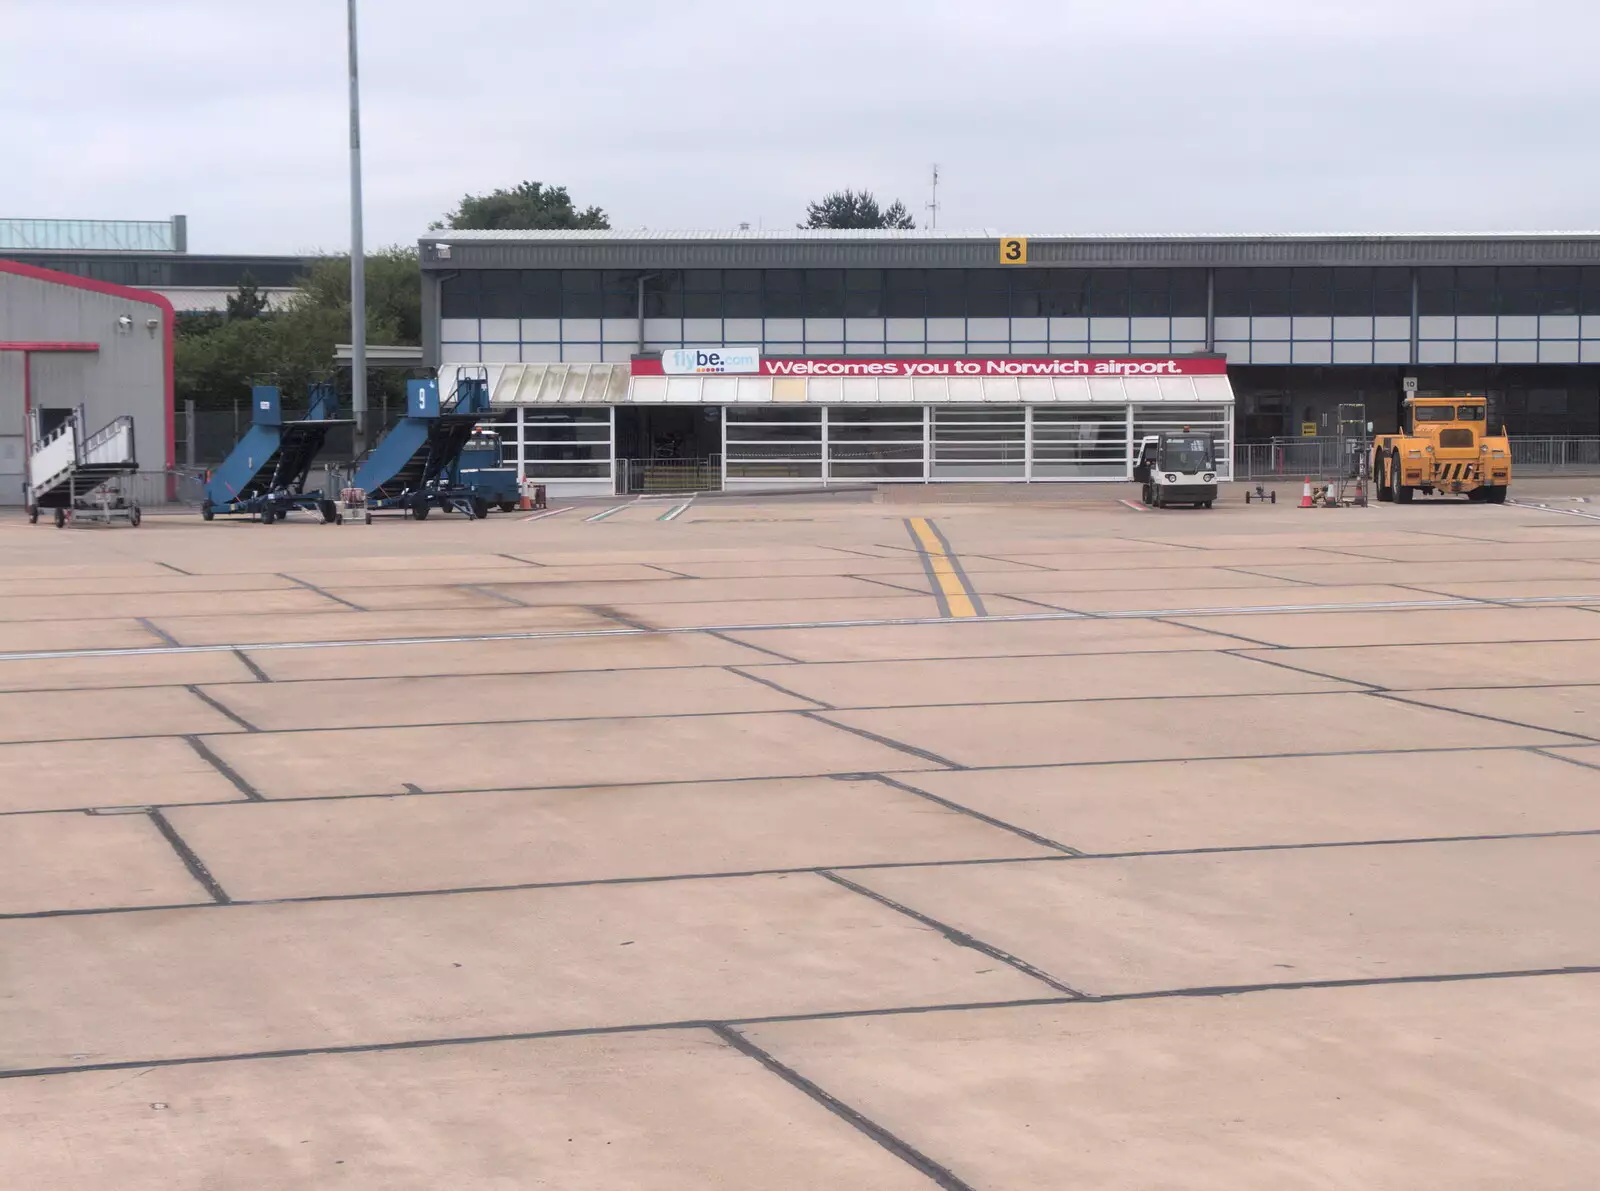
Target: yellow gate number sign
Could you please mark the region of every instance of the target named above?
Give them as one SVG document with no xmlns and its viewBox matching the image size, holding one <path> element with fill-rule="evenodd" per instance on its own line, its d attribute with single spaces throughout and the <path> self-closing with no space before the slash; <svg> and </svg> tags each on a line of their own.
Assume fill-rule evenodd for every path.
<svg viewBox="0 0 1600 1191">
<path fill-rule="evenodd" d="M 1002 264 L 1026 264 L 1028 256 L 1028 241 L 1024 238 L 1008 237 L 1000 239 L 1000 260 Z"/>
<path fill-rule="evenodd" d="M 1301 435 L 1305 437 L 1316 437 L 1318 432 L 1318 426 L 1316 422 L 1303 422 L 1301 425 Z"/>
</svg>

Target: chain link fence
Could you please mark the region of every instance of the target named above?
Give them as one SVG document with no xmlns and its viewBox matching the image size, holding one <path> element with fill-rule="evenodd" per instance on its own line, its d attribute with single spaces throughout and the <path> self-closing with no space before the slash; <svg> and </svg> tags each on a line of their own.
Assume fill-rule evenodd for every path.
<svg viewBox="0 0 1600 1191">
<path fill-rule="evenodd" d="M 1355 475 L 1361 459 L 1370 455 L 1371 440 L 1327 437 L 1281 438 L 1265 442 L 1237 444 L 1234 451 L 1234 480 L 1249 482 L 1300 477 L 1327 479 Z M 1600 436 L 1514 436 L 1510 439 L 1514 475 L 1600 475 Z"/>
</svg>

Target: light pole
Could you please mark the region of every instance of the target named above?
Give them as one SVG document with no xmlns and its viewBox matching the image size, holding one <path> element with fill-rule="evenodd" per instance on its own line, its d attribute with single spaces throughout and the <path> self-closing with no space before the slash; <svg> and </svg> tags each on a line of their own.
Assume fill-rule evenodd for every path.
<svg viewBox="0 0 1600 1191">
<path fill-rule="evenodd" d="M 352 415 L 354 419 L 354 455 L 358 458 L 364 453 L 367 443 L 367 407 L 366 324 L 360 126 L 357 21 L 357 0 L 348 0 L 348 60 L 350 137 L 351 275 Z"/>
</svg>

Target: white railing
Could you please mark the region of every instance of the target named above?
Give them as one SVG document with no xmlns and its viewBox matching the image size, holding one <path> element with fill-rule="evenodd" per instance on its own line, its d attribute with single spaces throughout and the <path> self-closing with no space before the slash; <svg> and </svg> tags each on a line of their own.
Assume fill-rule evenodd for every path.
<svg viewBox="0 0 1600 1191">
<path fill-rule="evenodd" d="M 134 423 L 131 416 L 124 415 L 118 418 L 85 441 L 79 462 L 84 466 L 126 464 L 135 462 Z"/>
<path fill-rule="evenodd" d="M 75 421 L 69 419 L 31 453 L 29 467 L 30 497 L 35 499 L 42 493 L 47 491 L 77 463 L 77 438 Z"/>
</svg>

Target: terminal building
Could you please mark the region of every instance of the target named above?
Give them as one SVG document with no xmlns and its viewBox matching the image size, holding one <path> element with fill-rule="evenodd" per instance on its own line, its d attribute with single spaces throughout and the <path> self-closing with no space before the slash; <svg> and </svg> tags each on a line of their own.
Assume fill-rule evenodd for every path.
<svg viewBox="0 0 1600 1191">
<path fill-rule="evenodd" d="M 483 367 L 522 473 L 561 492 L 627 490 L 649 466 L 696 468 L 708 486 L 962 480 L 1057 481 L 1126 479 L 1139 436 L 1189 425 L 1238 443 L 1337 434 L 1341 406 L 1360 405 L 1378 432 L 1395 429 L 1407 378 L 1422 392 L 1485 396 L 1492 419 L 1519 435 L 1600 435 L 1600 233 L 1437 236 L 1008 237 L 997 231 L 755 231 L 683 233 L 619 231 L 442 231 L 422 240 L 424 356 L 448 381 L 458 366 Z"/>
</svg>

